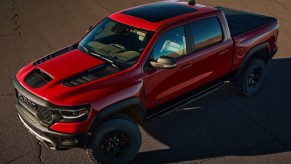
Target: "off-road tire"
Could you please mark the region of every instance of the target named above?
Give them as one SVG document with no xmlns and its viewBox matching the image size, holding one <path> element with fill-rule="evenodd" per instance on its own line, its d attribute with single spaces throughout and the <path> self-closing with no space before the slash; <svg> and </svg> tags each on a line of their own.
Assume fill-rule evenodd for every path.
<svg viewBox="0 0 291 164">
<path fill-rule="evenodd" d="M 260 89 L 263 83 L 264 78 L 265 74 L 265 64 L 263 60 L 258 58 L 251 58 L 248 62 L 245 68 L 244 67 L 239 77 L 234 83 L 234 85 L 238 93 L 245 96 L 251 96 L 257 93 Z"/>
<path fill-rule="evenodd" d="M 139 151 L 141 143 L 141 134 L 139 129 L 132 119 L 125 115 L 118 115 L 100 125 L 99 127 L 93 135 L 86 150 L 86 152 L 90 160 L 94 163 L 127 163 L 133 159 Z M 116 156 L 112 155 L 111 150 L 114 152 L 115 147 L 110 149 L 111 145 L 120 144 L 116 147 L 120 146 L 124 146 L 124 144 L 129 138 L 129 143 L 127 147 L 125 153 L 123 148 L 123 153 Z M 113 137 L 115 134 L 120 141 L 118 141 Z M 109 138 L 113 140 L 109 141 Z"/>
</svg>

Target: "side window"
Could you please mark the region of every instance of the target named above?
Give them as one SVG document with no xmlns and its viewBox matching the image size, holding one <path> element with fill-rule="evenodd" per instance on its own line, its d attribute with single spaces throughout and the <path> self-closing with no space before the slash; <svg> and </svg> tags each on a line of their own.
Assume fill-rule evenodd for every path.
<svg viewBox="0 0 291 164">
<path fill-rule="evenodd" d="M 193 50 L 196 51 L 219 42 L 223 39 L 222 29 L 220 24 L 218 18 L 214 17 L 213 18 L 209 18 L 202 20 L 196 22 L 190 23 L 190 30 L 193 38 L 194 44 L 192 47 Z"/>
<path fill-rule="evenodd" d="M 155 46 L 152 52 L 153 58 L 155 60 L 162 56 L 167 56 L 175 58 L 177 58 L 186 54 L 186 44 L 184 28 L 183 26 L 182 26 L 169 31 L 168 31 L 161 36 Z"/>
</svg>

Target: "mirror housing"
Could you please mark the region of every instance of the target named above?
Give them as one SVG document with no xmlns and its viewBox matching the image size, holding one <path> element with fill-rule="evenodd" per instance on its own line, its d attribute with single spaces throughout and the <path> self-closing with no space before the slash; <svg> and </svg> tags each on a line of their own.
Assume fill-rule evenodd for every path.
<svg viewBox="0 0 291 164">
<path fill-rule="evenodd" d="M 176 67 L 176 59 L 171 57 L 166 56 L 162 56 L 156 61 L 150 61 L 151 66 L 155 68 L 171 69 Z"/>
<path fill-rule="evenodd" d="M 88 33 L 92 28 L 92 26 L 89 26 L 87 30 Z"/>
</svg>

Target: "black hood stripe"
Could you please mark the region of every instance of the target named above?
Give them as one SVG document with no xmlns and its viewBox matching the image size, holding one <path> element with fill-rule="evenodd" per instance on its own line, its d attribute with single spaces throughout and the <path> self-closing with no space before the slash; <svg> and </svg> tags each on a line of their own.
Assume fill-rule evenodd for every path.
<svg viewBox="0 0 291 164">
<path fill-rule="evenodd" d="M 33 65 L 36 66 L 49 60 L 56 57 L 66 53 L 75 49 L 75 47 L 74 49 L 75 45 L 71 46 L 70 46 L 60 50 L 44 57 L 34 62 Z"/>
</svg>

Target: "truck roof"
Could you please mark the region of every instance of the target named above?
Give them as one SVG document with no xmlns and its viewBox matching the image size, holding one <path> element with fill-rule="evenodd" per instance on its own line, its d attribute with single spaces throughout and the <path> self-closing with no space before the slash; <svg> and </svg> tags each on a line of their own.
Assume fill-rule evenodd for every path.
<svg viewBox="0 0 291 164">
<path fill-rule="evenodd" d="M 163 1 L 164 2 L 158 2 L 144 5 L 120 11 L 113 14 L 108 17 L 118 22 L 130 25 L 139 28 L 151 31 L 156 31 L 165 24 L 169 24 L 178 20 L 196 15 L 213 11 L 217 11 L 218 9 L 198 4 L 194 5 L 190 5 L 186 2 Z"/>
</svg>

